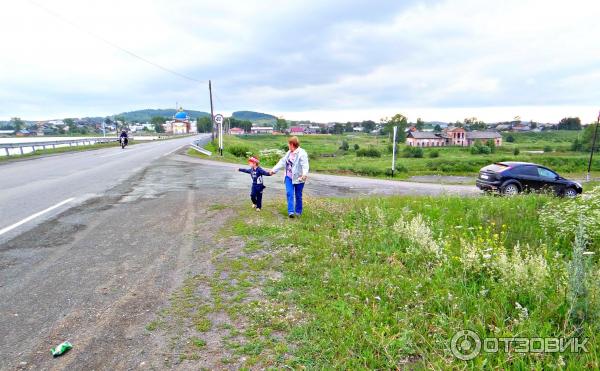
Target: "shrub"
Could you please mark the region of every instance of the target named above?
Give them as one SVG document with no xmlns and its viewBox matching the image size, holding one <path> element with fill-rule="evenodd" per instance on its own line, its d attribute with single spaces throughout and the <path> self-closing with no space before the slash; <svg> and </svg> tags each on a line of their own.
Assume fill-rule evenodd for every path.
<svg viewBox="0 0 600 371">
<path fill-rule="evenodd" d="M 476 141 L 475 143 L 470 149 L 471 154 L 489 154 L 495 152 L 495 143 L 492 141 L 488 141 L 484 146 L 480 141 Z"/>
<path fill-rule="evenodd" d="M 359 149 L 357 152 L 356 150 L 356 155 L 359 157 L 381 157 L 381 153 L 375 148 L 371 147 L 367 149 Z"/>
<path fill-rule="evenodd" d="M 420 147 L 412 147 L 408 146 L 404 148 L 403 153 L 403 157 L 408 158 L 423 158 L 423 153 L 424 155 L 423 149 Z"/>
<path fill-rule="evenodd" d="M 520 154 L 520 151 L 518 147 L 515 147 L 513 151 L 513 154 L 516 156 Z"/>
<path fill-rule="evenodd" d="M 359 150 L 360 148 L 359 144 L 354 144 L 354 146 L 353 146 L 355 151 Z"/>
<path fill-rule="evenodd" d="M 252 153 L 249 151 L 251 150 L 247 147 L 242 145 L 232 145 L 227 148 L 228 152 L 232 154 L 237 157 L 245 157 Z"/>
<path fill-rule="evenodd" d="M 435 150 L 436 151 L 432 151 L 429 153 L 429 157 L 431 158 L 435 158 L 439 157 L 439 151 Z"/>
<path fill-rule="evenodd" d="M 384 174 L 384 171 L 380 169 L 370 166 L 364 166 L 357 168 L 353 168 L 350 170 L 356 174 L 370 176 L 376 176 Z"/>
<path fill-rule="evenodd" d="M 405 173 L 408 172 L 408 168 L 405 165 L 401 164 L 396 164 L 395 169 L 397 172 L 401 172 Z"/>
<path fill-rule="evenodd" d="M 339 148 L 340 150 L 347 151 L 349 149 L 349 145 L 347 141 L 345 140 L 343 140 L 341 146 Z"/>
<path fill-rule="evenodd" d="M 387 147 L 387 152 L 389 153 L 393 153 L 393 146 L 392 144 L 388 144 Z"/>
<path fill-rule="evenodd" d="M 515 142 L 515 139 L 513 135 L 511 134 L 512 135 L 508 135 L 506 139 L 506 142 L 510 142 L 511 143 Z"/>
<path fill-rule="evenodd" d="M 388 168 L 386 168 L 385 171 L 385 175 L 388 176 L 393 176 L 392 169 Z"/>
<path fill-rule="evenodd" d="M 548 145 L 544 147 L 544 152 L 547 153 L 554 151 L 552 150 L 554 149 L 550 146 Z"/>
</svg>

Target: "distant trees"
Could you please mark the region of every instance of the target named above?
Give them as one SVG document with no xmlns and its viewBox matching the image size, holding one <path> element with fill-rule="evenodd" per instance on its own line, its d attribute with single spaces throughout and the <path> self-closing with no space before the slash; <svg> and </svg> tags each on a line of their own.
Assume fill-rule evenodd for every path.
<svg viewBox="0 0 600 371">
<path fill-rule="evenodd" d="M 25 126 L 25 122 L 21 119 L 18 117 L 12 117 L 9 124 L 11 126 L 13 130 L 17 131 L 22 130 Z"/>
<path fill-rule="evenodd" d="M 343 124 L 339 123 L 335 123 L 333 126 L 332 130 L 334 134 L 341 134 L 344 132 L 344 128 L 345 128 Z"/>
<path fill-rule="evenodd" d="M 242 129 L 247 133 L 251 131 L 252 126 L 252 122 L 248 120 L 241 120 L 231 117 L 230 119 L 229 117 L 231 128 L 236 127 L 238 127 Z"/>
<path fill-rule="evenodd" d="M 582 130 L 581 121 L 578 117 L 572 118 L 574 117 L 569 117 L 567 118 L 563 118 L 559 123 L 557 126 L 558 131 L 559 130 Z"/>
<path fill-rule="evenodd" d="M 361 123 L 361 125 L 363 128 L 365 132 L 369 133 L 375 129 L 376 125 L 376 124 L 374 121 L 370 120 L 366 120 Z"/>
<path fill-rule="evenodd" d="M 438 124 L 436 124 L 434 128 L 434 132 L 442 132 L 442 127 Z"/>
<path fill-rule="evenodd" d="M 212 125 L 211 118 L 208 116 L 202 116 L 204 117 L 199 117 L 197 120 L 197 128 L 198 132 L 203 133 L 211 132 L 212 130 Z"/>
<path fill-rule="evenodd" d="M 280 131 L 278 132 L 283 132 L 288 129 L 288 122 L 282 117 L 278 117 L 275 123 L 275 130 Z"/>
<path fill-rule="evenodd" d="M 347 122 L 345 125 L 344 130 L 347 132 L 353 132 L 353 124 L 351 122 Z"/>
<path fill-rule="evenodd" d="M 575 139 L 571 147 L 572 150 L 577 151 L 590 151 L 592 147 L 593 141 L 593 137 L 595 133 L 596 124 L 594 122 L 593 124 L 587 125 L 584 129 L 581 135 L 581 139 Z M 597 135 L 595 152 L 598 152 L 600 148 L 600 131 Z"/>
<path fill-rule="evenodd" d="M 396 114 L 390 119 L 386 118 L 382 119 L 382 134 L 388 136 L 392 141 L 393 133 L 393 127 L 398 125 L 398 132 L 396 140 L 397 143 L 401 143 L 405 142 L 406 138 L 405 134 L 408 123 L 407 119 L 404 115 L 400 114 Z"/>
<path fill-rule="evenodd" d="M 158 116 L 153 116 L 150 121 L 150 124 L 154 127 L 154 131 L 157 133 L 164 133 L 165 131 L 163 124 L 164 124 L 166 120 L 164 117 Z"/>
<path fill-rule="evenodd" d="M 470 117 L 472 118 L 465 118 L 463 122 L 465 127 L 469 129 L 470 130 L 484 130 L 487 128 L 486 123 L 482 121 L 475 117 Z"/>
<path fill-rule="evenodd" d="M 417 123 L 416 121 L 415 127 L 418 131 L 422 131 L 424 129 L 425 123 L 421 118 L 417 118 Z"/>
</svg>

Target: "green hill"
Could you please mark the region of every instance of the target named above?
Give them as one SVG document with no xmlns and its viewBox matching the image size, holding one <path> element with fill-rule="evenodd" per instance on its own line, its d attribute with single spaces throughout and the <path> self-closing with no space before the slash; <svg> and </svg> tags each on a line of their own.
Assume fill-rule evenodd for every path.
<svg viewBox="0 0 600 371">
<path fill-rule="evenodd" d="M 123 118 L 129 122 L 143 122 L 150 121 L 152 117 L 157 116 L 165 117 L 166 118 L 170 118 L 174 116 L 177 110 L 173 109 L 144 109 L 134 111 L 121 113 L 113 116 Z M 210 116 L 210 114 L 206 112 L 190 110 L 183 110 L 193 119 L 201 117 Z"/>
<path fill-rule="evenodd" d="M 239 120 L 247 120 L 253 122 L 262 122 L 260 123 L 275 122 L 277 117 L 272 115 L 258 112 L 250 111 L 237 111 L 232 113 L 232 117 Z"/>
</svg>

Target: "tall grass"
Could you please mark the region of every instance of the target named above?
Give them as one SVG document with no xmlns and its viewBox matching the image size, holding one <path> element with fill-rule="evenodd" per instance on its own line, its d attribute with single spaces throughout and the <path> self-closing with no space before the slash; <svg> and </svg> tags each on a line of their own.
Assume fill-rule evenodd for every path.
<svg viewBox="0 0 600 371">
<path fill-rule="evenodd" d="M 283 273 L 283 279 L 269 283 L 267 290 L 273 301 L 298 308 L 305 318 L 288 325 L 285 330 L 292 354 L 287 366 L 321 369 L 468 368 L 528 369 L 559 368 L 567 364 L 573 369 L 600 367 L 596 337 L 600 324 L 586 317 L 577 322 L 572 321 L 572 287 L 573 275 L 570 271 L 573 239 L 547 231 L 540 222 L 540 210 L 558 201 L 545 196 L 521 196 L 513 198 L 486 197 L 469 199 L 454 197 L 397 197 L 356 200 L 334 200 L 308 199 L 302 219 L 290 222 L 284 218 L 282 205 L 269 205 L 282 210 L 272 214 L 264 213 L 259 220 L 248 220 L 245 214 L 235 223 L 234 232 L 253 241 L 265 241 L 283 261 L 277 268 Z M 587 337 L 589 353 L 518 353 L 514 351 L 483 354 L 468 362 L 453 357 L 449 349 L 449 341 L 456 332 L 465 329 L 473 330 L 481 337 Z M 587 271 L 596 278 L 599 266 L 594 259 Z M 597 250 L 599 242 L 594 239 L 587 244 L 588 250 Z M 586 297 L 587 302 L 597 301 L 595 294 Z"/>
</svg>

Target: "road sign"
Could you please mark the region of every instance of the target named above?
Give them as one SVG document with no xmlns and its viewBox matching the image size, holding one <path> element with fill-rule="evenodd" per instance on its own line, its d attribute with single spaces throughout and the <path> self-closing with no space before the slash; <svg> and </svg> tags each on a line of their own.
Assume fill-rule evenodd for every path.
<svg viewBox="0 0 600 371">
<path fill-rule="evenodd" d="M 224 120 L 224 119 L 223 115 L 219 114 L 215 115 L 214 119 L 216 124 L 221 125 L 223 124 Z"/>
</svg>

